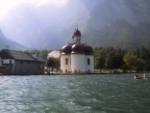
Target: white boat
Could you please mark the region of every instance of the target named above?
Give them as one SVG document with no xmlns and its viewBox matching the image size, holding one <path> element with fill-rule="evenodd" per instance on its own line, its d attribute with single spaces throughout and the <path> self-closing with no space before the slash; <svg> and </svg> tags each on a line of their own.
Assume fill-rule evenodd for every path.
<svg viewBox="0 0 150 113">
<path fill-rule="evenodd" d="M 150 77 L 134 77 L 134 79 L 150 79 Z"/>
</svg>

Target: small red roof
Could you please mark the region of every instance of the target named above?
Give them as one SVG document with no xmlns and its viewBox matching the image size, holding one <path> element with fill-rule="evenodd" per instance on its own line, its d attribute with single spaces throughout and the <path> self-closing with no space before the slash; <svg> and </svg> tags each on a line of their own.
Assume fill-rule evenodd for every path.
<svg viewBox="0 0 150 113">
<path fill-rule="evenodd" d="M 61 50 L 61 54 L 70 54 L 71 52 L 72 44 L 66 44 L 68 45 L 64 45 Z"/>
<path fill-rule="evenodd" d="M 77 43 L 73 45 L 72 48 L 72 52 L 70 53 L 84 53 L 84 48 L 83 44 Z"/>
<path fill-rule="evenodd" d="M 93 51 L 92 47 L 86 44 L 76 43 L 72 44 L 74 43 L 69 43 L 71 44 L 68 44 L 62 47 L 61 52 L 61 54 L 80 54 L 93 55 Z"/>
</svg>

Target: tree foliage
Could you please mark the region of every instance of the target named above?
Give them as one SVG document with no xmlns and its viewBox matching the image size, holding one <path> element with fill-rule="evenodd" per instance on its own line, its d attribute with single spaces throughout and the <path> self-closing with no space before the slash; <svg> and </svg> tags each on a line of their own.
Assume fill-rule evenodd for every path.
<svg viewBox="0 0 150 113">
<path fill-rule="evenodd" d="M 47 55 L 52 51 L 50 50 L 45 49 L 43 50 L 31 50 L 31 52 L 35 52 L 37 55 L 38 56 L 44 59 L 45 61 L 47 59 Z"/>
<path fill-rule="evenodd" d="M 137 71 L 143 70 L 142 71 L 146 69 L 147 66 L 146 65 L 145 61 L 143 59 L 139 58 L 138 57 L 135 52 L 136 51 L 129 51 L 125 54 L 124 59 L 124 60 L 126 64 L 130 69 L 133 69 Z"/>
<path fill-rule="evenodd" d="M 49 57 L 46 59 L 46 65 L 48 68 L 48 72 L 52 71 L 53 74 L 53 69 L 56 68 L 58 72 L 60 65 L 60 59 L 59 58 Z M 51 69 L 51 70 L 50 71 L 50 69 Z"/>
<path fill-rule="evenodd" d="M 40 57 L 46 60 L 48 53 L 49 55 L 50 50 L 41 50 L 39 54 Z"/>
<path fill-rule="evenodd" d="M 150 48 L 148 47 L 143 46 L 139 47 L 133 50 L 123 50 L 119 48 L 109 47 L 111 46 L 107 47 L 94 48 L 94 65 L 96 69 L 119 69 L 119 68 L 124 70 L 124 71 L 128 69 L 128 70 L 143 71 L 150 70 Z"/>
<path fill-rule="evenodd" d="M 50 67 L 52 70 L 53 73 L 53 69 L 55 65 L 55 59 L 53 57 L 49 57 L 49 59 L 48 57 L 46 61 L 46 65 L 48 68 L 50 73 Z"/>
<path fill-rule="evenodd" d="M 54 58 L 55 64 L 54 62 L 54 66 L 57 70 L 58 71 L 60 67 L 60 58 Z"/>
<path fill-rule="evenodd" d="M 105 62 L 106 60 L 105 64 L 105 67 L 109 69 L 116 69 L 120 68 L 123 62 L 122 59 L 117 52 L 111 52 L 107 54 L 105 60 L 106 58 Z"/>
<path fill-rule="evenodd" d="M 129 51 L 124 55 L 123 59 L 126 65 L 129 69 L 133 69 L 135 67 L 135 63 L 137 59 L 137 57 L 134 53 L 134 51 Z"/>
<path fill-rule="evenodd" d="M 94 64 L 95 68 L 100 69 L 100 71 L 101 73 L 101 69 L 104 67 L 105 59 L 100 55 L 96 57 L 95 58 Z"/>
</svg>

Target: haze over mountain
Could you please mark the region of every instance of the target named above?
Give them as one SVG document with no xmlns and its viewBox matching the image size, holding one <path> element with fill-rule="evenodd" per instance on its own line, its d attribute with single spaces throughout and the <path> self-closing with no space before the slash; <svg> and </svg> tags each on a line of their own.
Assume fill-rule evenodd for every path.
<svg viewBox="0 0 150 113">
<path fill-rule="evenodd" d="M 92 46 L 111 46 L 120 47 L 124 49 L 131 49 L 141 45 L 145 45 L 150 46 L 150 32 L 149 34 L 150 28 L 150 1 L 148 0 L 88 0 L 69 0 L 65 5 L 59 6 L 49 4 L 39 7 L 32 4 L 22 4 L 14 9 L 8 14 L 4 18 L 1 23 L 1 27 L 7 37 L 19 43 L 32 48 L 45 49 L 59 49 L 65 44 L 69 41 L 71 43 L 71 36 L 78 23 L 79 29 L 82 34 L 82 42 L 86 42 Z"/>
<path fill-rule="evenodd" d="M 11 49 L 22 50 L 20 49 L 25 49 L 26 47 L 9 39 L 6 38 L 1 29 L 0 30 L 0 50 L 1 50 L 5 48 L 6 48 L 6 46 L 10 47 Z"/>
</svg>

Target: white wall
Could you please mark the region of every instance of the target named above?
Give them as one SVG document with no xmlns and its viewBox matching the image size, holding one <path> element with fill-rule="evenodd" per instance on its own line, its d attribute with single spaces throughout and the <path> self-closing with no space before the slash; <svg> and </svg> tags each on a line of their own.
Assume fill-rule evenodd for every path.
<svg viewBox="0 0 150 113">
<path fill-rule="evenodd" d="M 81 42 L 81 37 L 74 37 L 73 41 L 74 43 L 77 42 Z"/>
<path fill-rule="evenodd" d="M 86 65 L 86 69 L 87 73 L 89 69 L 90 72 L 94 72 L 94 56 L 92 55 L 87 55 L 85 61 Z M 87 64 L 87 60 L 89 57 L 90 61 L 90 65 Z"/>
<path fill-rule="evenodd" d="M 60 68 L 62 72 L 62 73 L 66 73 L 66 70 L 69 71 L 71 70 L 70 66 L 71 68 L 70 63 L 70 55 L 68 54 L 64 55 L 61 55 L 60 62 Z M 65 61 L 66 57 L 68 60 L 68 65 L 66 65 Z"/>
<path fill-rule="evenodd" d="M 10 60 L 12 64 L 13 62 L 14 64 L 14 60 L 10 59 L 4 59 L 3 62 L 3 64 L 10 64 Z"/>
<path fill-rule="evenodd" d="M 90 72 L 94 72 L 94 57 L 93 55 L 77 54 L 73 54 L 69 55 L 69 54 L 67 55 L 61 55 L 60 62 L 60 68 L 62 72 L 62 73 L 66 73 L 66 70 L 72 72 L 70 73 L 75 73 L 75 72 L 79 73 L 83 73 L 88 72 L 89 69 Z M 67 58 L 68 60 L 68 65 L 65 64 L 65 59 Z M 90 65 L 87 64 L 87 59 L 89 58 L 90 60 Z"/>
<path fill-rule="evenodd" d="M 86 68 L 85 63 L 85 55 L 83 54 L 71 54 L 71 67 L 72 73 L 75 73 L 75 70 L 78 71 L 80 70 L 81 74 L 83 72 L 84 73 Z"/>
</svg>

